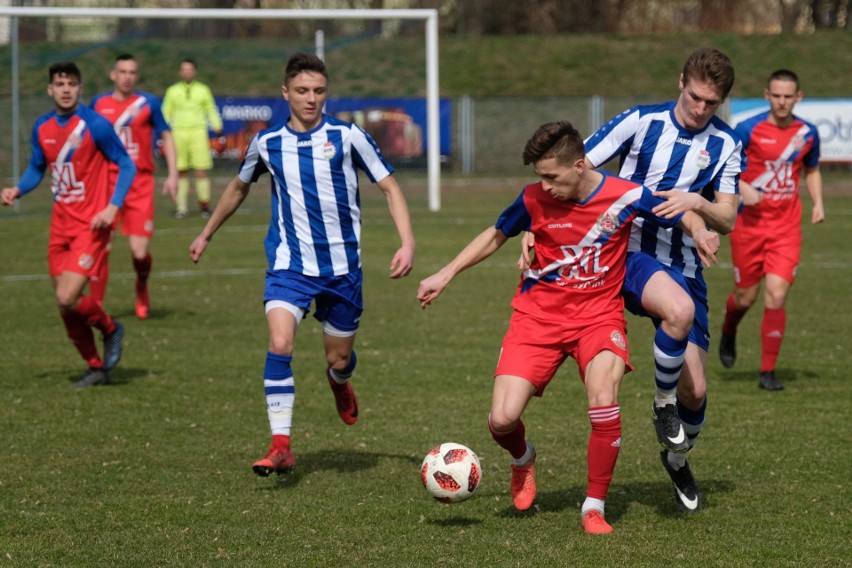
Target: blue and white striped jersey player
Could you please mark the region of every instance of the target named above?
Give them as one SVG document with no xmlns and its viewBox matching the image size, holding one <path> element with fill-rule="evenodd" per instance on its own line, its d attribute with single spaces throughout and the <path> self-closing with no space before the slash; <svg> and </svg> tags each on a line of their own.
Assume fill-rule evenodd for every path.
<svg viewBox="0 0 852 568">
<path fill-rule="evenodd" d="M 664 218 L 690 209 L 700 215 L 711 229 L 727 235 L 734 227 L 737 208 L 738 177 L 741 170 L 741 143 L 732 129 L 714 114 L 734 86 L 734 69 L 730 59 L 718 50 L 703 47 L 689 55 L 679 79 L 680 94 L 677 100 L 655 105 L 639 105 L 619 114 L 585 141 L 587 163 L 596 168 L 619 156 L 620 176 L 655 190 L 655 194 L 668 199 L 653 211 Z M 704 423 L 706 407 L 706 384 L 705 371 L 709 341 L 707 290 L 702 274 L 702 265 L 693 242 L 680 228 L 661 228 L 651 219 L 636 219 L 632 230 L 624 289 L 625 303 L 631 313 L 651 317 L 656 327 L 654 346 L 656 392 L 652 411 L 657 437 L 663 447 L 660 457 L 675 486 L 676 504 L 685 512 L 695 512 L 701 507 L 700 492 L 687 462 L 687 454 L 694 445 Z M 704 197 L 712 190 L 712 201 Z"/>
<path fill-rule="evenodd" d="M 402 244 L 390 263 L 390 278 L 406 277 L 412 269 L 415 244 L 406 199 L 374 140 L 359 127 L 322 113 L 328 87 L 328 74 L 324 63 L 316 56 L 298 53 L 287 62 L 282 93 L 289 105 L 290 115 L 287 121 L 259 132 L 251 142 L 237 176 L 229 184 L 200 235 L 190 244 L 190 257 L 197 262 L 217 229 L 236 211 L 246 197 L 251 185 L 265 172 L 272 176 L 270 228 L 264 243 L 268 260 L 264 298 L 270 341 L 263 375 L 272 443 L 266 456 L 253 464 L 255 474 L 262 476 L 289 471 L 295 464 L 290 439 L 295 389 L 291 366 L 295 336 L 300 323 L 315 303 L 315 317 L 323 323 L 323 339 L 327 363 L 326 376 L 333 392 L 339 416 L 349 426 L 358 420 L 358 402 L 349 380 L 356 366 L 354 342 L 363 308 L 360 245 L 361 219 L 357 168 L 363 170 L 387 197 L 389 210 Z"/>
</svg>

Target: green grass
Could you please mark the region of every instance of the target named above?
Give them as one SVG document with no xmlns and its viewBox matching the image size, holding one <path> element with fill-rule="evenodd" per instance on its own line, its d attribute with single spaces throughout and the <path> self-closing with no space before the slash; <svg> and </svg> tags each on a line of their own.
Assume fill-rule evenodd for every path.
<svg viewBox="0 0 852 568">
<path fill-rule="evenodd" d="M 415 272 L 402 282 L 385 277 L 397 241 L 380 191 L 364 187 L 364 256 L 366 312 L 357 342 L 360 363 L 354 380 L 361 402 L 361 421 L 351 428 L 339 422 L 325 379 L 319 325 L 311 319 L 300 328 L 294 361 L 298 391 L 293 439 L 299 465 L 293 475 L 260 480 L 248 467 L 267 450 L 268 432 L 261 378 L 267 335 L 261 303 L 268 196 L 259 183 L 241 211 L 221 230 L 198 266 L 192 265 L 185 250 L 201 226 L 199 217 L 171 220 L 167 203 L 159 202 L 150 320 L 140 322 L 132 316 L 132 273 L 124 240 L 116 240 L 106 307 L 127 326 L 125 357 L 112 375 L 114 385 L 75 392 L 70 387 L 84 367 L 64 335 L 44 272 L 50 194 L 43 187 L 23 200 L 21 214 L 0 210 L 0 343 L 2 350 L 0 405 L 0 564 L 12 566 L 663 566 L 850 566 L 850 410 L 848 312 L 852 196 L 829 194 L 827 223 L 816 228 L 806 224 L 803 260 L 789 306 L 788 331 L 779 365 L 787 390 L 770 394 L 757 389 L 759 309 L 743 320 L 738 366 L 724 371 L 712 352 L 708 366 L 710 402 L 707 427 L 690 461 L 705 493 L 705 511 L 688 518 L 676 511 L 669 481 L 660 466 L 648 407 L 652 395 L 651 324 L 630 318 L 631 353 L 637 370 L 626 378 L 621 394 L 625 438 L 606 510 L 616 532 L 605 538 L 585 537 L 578 524 L 585 487 L 586 403 L 573 361 L 565 365 L 543 398 L 532 402 L 524 418 L 538 449 L 539 496 L 532 513 L 515 513 L 508 492 L 508 456 L 491 440 L 486 423 L 493 369 L 516 280 L 514 241 L 487 262 L 460 276 L 434 305 L 423 313 L 414 298 L 418 281 L 445 263 L 515 197 L 520 183 L 488 180 L 447 183 L 442 213 L 429 213 L 421 180 L 402 180 L 409 193 L 418 245 Z M 437 504 L 420 487 L 418 467 L 429 447 L 444 440 L 465 443 L 479 453 L 485 471 L 482 485 L 472 500 L 456 505 Z M 720 267 L 708 271 L 712 330 L 717 332 L 731 280 L 726 241 Z"/>
</svg>

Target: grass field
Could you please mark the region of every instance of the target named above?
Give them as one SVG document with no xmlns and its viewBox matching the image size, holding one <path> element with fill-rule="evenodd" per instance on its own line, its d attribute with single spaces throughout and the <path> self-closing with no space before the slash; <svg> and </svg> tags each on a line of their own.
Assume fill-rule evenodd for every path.
<svg viewBox="0 0 852 568">
<path fill-rule="evenodd" d="M 0 341 L 3 363 L 0 369 L 0 566 L 490 566 L 797 566 L 851 566 L 850 452 L 850 350 L 847 300 L 852 294 L 852 194 L 829 194 L 826 224 L 806 227 L 803 260 L 789 306 L 788 331 L 777 373 L 788 389 L 772 394 L 757 389 L 759 309 L 743 322 L 738 366 L 726 371 L 710 353 L 708 424 L 690 463 L 704 491 L 705 510 L 688 518 L 676 510 L 670 483 L 660 465 L 648 408 L 653 393 L 650 323 L 630 318 L 631 352 L 637 371 L 626 378 L 621 395 L 625 438 L 606 510 L 615 532 L 607 537 L 587 537 L 579 526 L 579 507 L 585 491 L 585 449 L 589 428 L 584 394 L 572 361 L 563 368 L 543 399 L 534 401 L 525 415 L 529 438 L 538 445 L 539 496 L 533 511 L 521 515 L 510 504 L 508 456 L 491 440 L 486 424 L 492 372 L 517 278 L 515 243 L 458 278 L 429 311 L 421 312 L 414 298 L 419 280 L 441 266 L 500 213 L 521 187 L 515 180 L 446 182 L 441 213 L 429 213 L 423 182 L 406 180 L 418 244 L 415 273 L 402 282 L 385 278 L 397 240 L 379 190 L 364 187 L 364 258 L 366 311 L 357 343 L 359 362 L 355 382 L 362 408 L 360 423 L 348 428 L 338 419 L 324 375 L 319 325 L 311 319 L 302 325 L 293 362 L 298 388 L 294 435 L 297 471 L 288 477 L 257 479 L 249 465 L 265 452 L 269 437 L 261 379 L 267 336 L 261 302 L 268 195 L 259 183 L 239 213 L 222 229 L 197 267 L 185 252 L 203 222 L 197 217 L 173 221 L 168 203 L 159 201 L 150 320 L 133 318 L 132 271 L 124 240 L 116 240 L 107 308 L 127 326 L 125 356 L 112 375 L 113 385 L 76 392 L 70 387 L 84 367 L 64 335 L 45 274 L 49 192 L 43 187 L 23 200 L 20 214 L 0 210 Z M 452 506 L 433 501 L 420 486 L 419 464 L 430 447 L 441 441 L 464 442 L 480 454 L 484 481 L 472 500 Z M 731 278 L 726 239 L 721 266 L 708 271 L 712 330 L 717 333 Z"/>
</svg>

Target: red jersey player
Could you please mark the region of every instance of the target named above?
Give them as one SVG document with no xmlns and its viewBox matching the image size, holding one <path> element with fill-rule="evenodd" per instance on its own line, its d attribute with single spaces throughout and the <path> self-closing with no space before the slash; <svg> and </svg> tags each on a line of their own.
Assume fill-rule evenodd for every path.
<svg viewBox="0 0 852 568">
<path fill-rule="evenodd" d="M 494 440 L 513 456 L 511 490 L 514 506 L 521 511 L 531 507 L 537 494 L 534 473 L 535 448 L 527 441 L 521 415 L 532 396 L 540 396 L 566 357 L 574 357 L 586 389 L 591 432 L 588 447 L 588 494 L 582 508 L 582 526 L 587 533 L 608 533 L 613 530 L 604 517 L 604 504 L 621 444 L 621 422 L 617 394 L 623 374 L 630 369 L 622 292 L 631 222 L 637 215 L 654 217 L 651 208 L 663 202 L 644 186 L 585 167 L 583 139 L 568 121 L 543 124 L 527 143 L 523 154 L 524 164 L 532 163 L 541 182 L 526 186 L 516 201 L 503 212 L 494 227 L 487 228 L 441 270 L 421 281 L 417 296 L 423 309 L 436 299 L 457 274 L 496 252 L 509 238 L 528 230 L 534 235 L 534 259 L 524 272 L 512 303 L 514 309 L 495 372 L 489 427 Z M 681 225 L 694 237 L 705 264 L 714 259 L 720 241 L 696 214 L 689 212 L 655 220 L 663 226 Z"/>
<path fill-rule="evenodd" d="M 134 91 L 139 76 L 138 63 L 131 54 L 122 54 L 117 57 L 109 75 L 114 84 L 113 91 L 99 95 L 91 101 L 90 106 L 113 124 L 115 130 L 137 167 L 137 173 L 132 187 L 119 214 L 122 234 L 127 235 L 135 272 L 137 276 L 135 286 L 136 295 L 135 312 L 138 319 L 145 319 L 149 316 L 150 304 L 147 282 L 153 264 L 149 248 L 154 226 L 154 194 L 155 182 L 154 141 L 157 136 L 162 142 L 161 150 L 168 166 L 168 175 L 163 185 L 163 193 L 175 197 L 178 178 L 175 148 L 170 129 L 163 116 L 160 102 L 154 95 Z M 97 273 L 90 283 L 91 294 L 99 302 L 103 301 L 108 275 L 108 254 L 104 254 Z M 119 172 L 116 166 L 110 168 L 111 184 Z"/>
<path fill-rule="evenodd" d="M 82 89 L 81 74 L 74 62 L 62 62 L 50 66 L 48 92 L 54 102 L 55 109 L 36 120 L 32 135 L 32 155 L 27 169 L 15 187 L 4 188 L 0 194 L 3 205 L 8 205 L 38 186 L 46 170 L 50 169 L 54 199 L 49 238 L 48 261 L 57 303 L 69 338 L 90 368 L 75 385 L 79 388 L 108 383 L 108 370 L 116 365 L 122 355 L 123 325 L 104 312 L 99 303 L 82 293 L 109 242 L 115 219 L 135 175 L 135 166 L 109 123 L 95 112 L 79 104 L 79 97 Z M 107 168 L 110 162 L 118 164 L 119 173 L 113 190 L 109 184 Z M 97 328 L 103 335 L 104 353 L 101 359 L 95 344 L 92 328 Z"/>
<path fill-rule="evenodd" d="M 819 169 L 820 143 L 816 126 L 793 115 L 794 105 L 802 99 L 798 78 L 794 72 L 780 69 L 769 76 L 765 93 L 771 109 L 739 124 L 735 129 L 742 139 L 746 169 L 742 172 L 739 187 L 744 207 L 738 216 L 731 240 L 735 287 L 728 299 L 719 352 L 722 364 L 729 369 L 734 365 L 736 357 L 735 341 L 738 324 L 757 298 L 761 280 L 765 280 L 764 301 L 765 308 L 761 326 L 762 353 L 758 386 L 767 390 L 783 390 L 783 385 L 775 375 L 775 368 L 786 326 L 786 297 L 793 282 L 800 258 L 802 237 L 801 228 L 802 207 L 798 190 L 803 170 L 812 202 L 811 222 L 815 224 L 824 221 L 821 174 Z"/>
</svg>

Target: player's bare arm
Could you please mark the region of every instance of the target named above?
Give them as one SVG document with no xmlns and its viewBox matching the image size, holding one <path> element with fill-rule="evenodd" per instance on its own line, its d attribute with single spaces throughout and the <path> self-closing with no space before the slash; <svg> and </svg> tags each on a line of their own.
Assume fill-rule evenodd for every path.
<svg viewBox="0 0 852 568">
<path fill-rule="evenodd" d="M 693 211 L 700 215 L 712 229 L 722 234 L 728 234 L 734 227 L 736 219 L 739 197 L 735 194 L 715 192 L 714 202 L 709 201 L 697 192 L 688 192 L 675 190 L 655 191 L 654 196 L 658 196 L 667 200 L 653 209 L 654 214 L 670 219 L 680 213 L 688 211 Z"/>
<path fill-rule="evenodd" d="M 812 224 L 817 224 L 823 222 L 825 218 L 823 199 L 823 187 L 820 169 L 817 167 L 815 168 L 807 168 L 805 172 L 805 179 L 807 187 L 812 203 L 812 213 L 811 220 Z"/>
<path fill-rule="evenodd" d="M 679 226 L 692 237 L 695 243 L 697 251 L 701 260 L 705 267 L 709 267 L 713 264 L 718 263 L 716 255 L 720 246 L 720 239 L 719 234 L 708 229 L 703 218 L 693 212 L 687 211 L 681 219 Z"/>
<path fill-rule="evenodd" d="M 176 158 L 176 149 L 172 133 L 168 131 L 161 132 L 161 150 L 167 165 L 167 176 L 164 182 L 162 192 L 163 195 L 169 195 L 173 201 L 176 199 L 178 180 L 178 174 Z"/>
<path fill-rule="evenodd" d="M 400 247 L 393 256 L 390 266 L 390 277 L 394 279 L 407 276 L 413 268 L 413 263 L 415 244 L 407 203 L 401 189 L 392 175 L 380 180 L 377 185 L 387 198 L 389 211 L 398 233 L 401 243 Z"/>
<path fill-rule="evenodd" d="M 12 187 L 8 188 L 4 188 L 0 194 L 0 199 L 2 199 L 2 205 L 7 206 L 13 204 L 16 199 L 20 196 L 20 191 L 18 187 Z"/>
<path fill-rule="evenodd" d="M 201 232 L 191 244 L 189 248 L 190 259 L 196 264 L 215 233 L 219 228 L 240 206 L 248 194 L 251 184 L 244 182 L 236 175 L 226 188 L 210 218 Z"/>
<path fill-rule="evenodd" d="M 744 206 L 753 206 L 758 204 L 762 199 L 762 192 L 755 188 L 750 184 L 741 180 L 739 183 L 740 200 Z"/>
<path fill-rule="evenodd" d="M 453 278 L 462 271 L 475 265 L 492 255 L 507 241 L 506 235 L 494 227 L 489 227 L 470 242 L 450 263 L 434 274 L 421 281 L 417 294 L 417 298 L 420 302 L 421 308 L 425 308 L 440 295 Z"/>
</svg>

